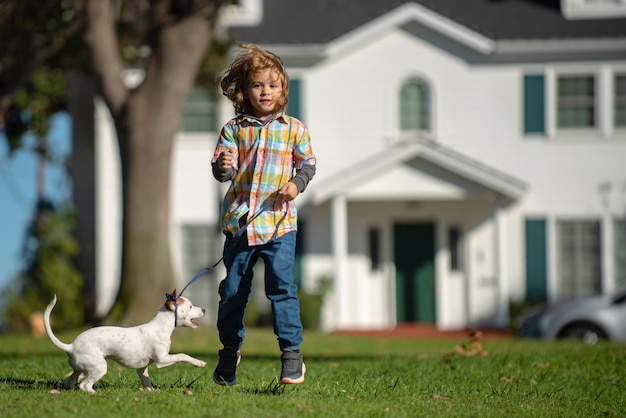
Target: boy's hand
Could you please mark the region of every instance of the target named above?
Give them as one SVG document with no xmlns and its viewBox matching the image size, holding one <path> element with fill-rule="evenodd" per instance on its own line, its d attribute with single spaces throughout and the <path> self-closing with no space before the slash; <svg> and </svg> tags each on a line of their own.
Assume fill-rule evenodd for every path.
<svg viewBox="0 0 626 418">
<path fill-rule="evenodd" d="M 233 154 L 232 150 L 227 150 L 229 151 L 222 152 L 219 156 L 217 160 L 218 167 L 222 170 L 226 170 L 232 167 L 234 162 Z"/>
<path fill-rule="evenodd" d="M 295 184 L 291 182 L 288 182 L 278 190 L 276 203 L 281 206 L 284 201 L 290 201 L 296 198 L 298 194 L 298 190 Z"/>
</svg>

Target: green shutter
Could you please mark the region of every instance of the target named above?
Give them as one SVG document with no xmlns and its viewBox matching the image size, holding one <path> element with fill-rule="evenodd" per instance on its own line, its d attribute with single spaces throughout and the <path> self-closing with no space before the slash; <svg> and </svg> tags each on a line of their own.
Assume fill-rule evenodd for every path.
<svg viewBox="0 0 626 418">
<path fill-rule="evenodd" d="M 538 133 L 545 134 L 545 107 L 544 96 L 545 90 L 544 75 L 524 75 L 524 132 L 527 134 Z"/>
<path fill-rule="evenodd" d="M 288 114 L 291 116 L 301 120 L 300 110 L 301 106 L 300 99 L 300 79 L 290 79 L 289 97 L 288 108 Z"/>
<path fill-rule="evenodd" d="M 532 302 L 547 301 L 547 266 L 546 223 L 545 219 L 526 219 L 525 225 L 526 229 L 526 300 Z"/>
</svg>

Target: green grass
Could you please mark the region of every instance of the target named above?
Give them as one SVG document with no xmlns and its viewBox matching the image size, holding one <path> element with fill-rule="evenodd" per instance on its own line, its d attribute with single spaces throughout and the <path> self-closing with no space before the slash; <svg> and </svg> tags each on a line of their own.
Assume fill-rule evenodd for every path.
<svg viewBox="0 0 626 418">
<path fill-rule="evenodd" d="M 157 390 L 150 392 L 139 391 L 140 383 L 135 373 L 110 361 L 108 374 L 95 385 L 96 395 L 62 389 L 61 382 L 68 370 L 65 355 L 44 338 L 36 339 L 26 335 L 0 335 L 0 417 L 157 417 L 164 416 L 187 417 L 438 417 L 503 416 L 528 417 L 626 417 L 626 345 L 604 343 L 592 346 L 569 342 L 551 343 L 511 339 L 485 340 L 484 347 L 490 354 L 485 357 L 449 356 L 459 341 L 452 339 L 409 339 L 375 338 L 306 334 L 303 352 L 307 366 L 306 382 L 302 385 L 284 386 L 277 384 L 280 362 L 275 337 L 268 330 L 249 330 L 243 352 L 243 358 L 238 370 L 238 386 L 222 387 L 212 383 L 211 375 L 217 359 L 218 343 L 215 330 L 183 330 L 174 333 L 172 352 L 182 351 L 207 361 L 207 368 L 199 369 L 183 364 L 160 369 L 150 368 L 151 379 Z M 60 339 L 69 342 L 75 333 L 60 333 Z"/>
</svg>

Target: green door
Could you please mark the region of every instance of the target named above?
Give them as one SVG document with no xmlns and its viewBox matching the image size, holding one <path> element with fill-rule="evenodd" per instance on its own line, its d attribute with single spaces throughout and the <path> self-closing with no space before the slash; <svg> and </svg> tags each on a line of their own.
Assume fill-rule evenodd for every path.
<svg viewBox="0 0 626 418">
<path fill-rule="evenodd" d="M 396 268 L 396 291 L 397 323 L 412 322 L 436 323 L 434 249 L 434 225 L 430 223 L 399 223 L 394 225 L 394 260 Z"/>
</svg>

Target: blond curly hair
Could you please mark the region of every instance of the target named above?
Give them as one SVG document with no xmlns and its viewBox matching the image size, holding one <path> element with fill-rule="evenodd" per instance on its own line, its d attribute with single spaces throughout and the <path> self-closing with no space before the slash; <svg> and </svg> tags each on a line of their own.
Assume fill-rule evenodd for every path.
<svg viewBox="0 0 626 418">
<path fill-rule="evenodd" d="M 273 53 L 266 50 L 255 44 L 248 43 L 239 45 L 239 47 L 244 50 L 230 65 L 222 74 L 222 78 L 220 84 L 223 94 L 233 103 L 236 113 L 252 113 L 252 108 L 246 93 L 251 75 L 257 72 L 269 69 L 277 75 L 282 86 L 282 95 L 278 102 L 278 109 L 275 111 L 281 111 L 287 109 L 289 86 L 289 78 L 281 59 Z"/>
</svg>

